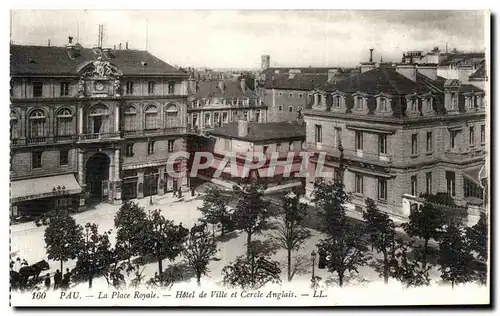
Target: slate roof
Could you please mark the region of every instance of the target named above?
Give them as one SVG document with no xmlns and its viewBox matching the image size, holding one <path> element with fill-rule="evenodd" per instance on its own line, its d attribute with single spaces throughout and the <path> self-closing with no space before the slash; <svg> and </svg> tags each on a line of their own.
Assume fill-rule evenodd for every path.
<svg viewBox="0 0 500 316">
<path fill-rule="evenodd" d="M 300 90 L 311 91 L 316 85 L 324 86 L 328 79 L 328 74 L 320 75 L 316 74 L 312 75 L 304 74 L 297 74 L 291 79 L 288 74 L 274 74 L 272 75 L 266 75 L 266 78 L 263 84 L 264 87 L 268 89 Z"/>
<path fill-rule="evenodd" d="M 329 84 L 325 89 L 325 91 L 333 91 L 337 90 L 348 93 L 360 92 L 372 95 L 376 95 L 380 93 L 385 93 L 393 95 L 405 95 L 415 93 L 422 93 L 427 92 L 428 89 L 426 85 L 420 84 L 413 81 L 398 73 L 397 71 L 390 67 L 379 67 L 351 77 L 344 80 L 336 82 L 335 84 Z"/>
<path fill-rule="evenodd" d="M 249 130 L 247 136 L 242 138 L 238 136 L 238 123 L 230 123 L 218 128 L 211 130 L 208 134 L 216 136 L 221 136 L 231 138 L 243 139 L 249 141 L 258 141 L 260 142 L 270 140 L 300 138 L 305 138 L 306 134 L 305 124 L 304 126 L 296 122 L 279 122 L 257 123 L 248 122 Z"/>
<path fill-rule="evenodd" d="M 480 68 L 469 77 L 471 79 L 485 79 L 487 77 L 486 74 L 486 67 L 484 63 L 483 63 Z"/>
<path fill-rule="evenodd" d="M 212 80 L 210 81 L 201 81 L 197 82 L 198 88 L 196 92 L 190 91 L 192 97 L 196 99 L 211 98 L 225 98 L 229 99 L 247 97 L 251 99 L 258 99 L 259 97 L 252 90 L 247 87 L 245 92 L 243 92 L 240 85 L 240 81 L 228 80 L 224 80 L 224 91 L 221 91 L 219 87 L 219 80 Z"/>
<path fill-rule="evenodd" d="M 305 74 L 327 74 L 329 69 L 340 69 L 337 67 L 272 67 L 265 69 L 262 73 L 267 74 L 265 75 L 276 74 L 275 72 L 278 70 L 280 75 L 281 74 L 287 73 L 291 70 L 300 70 L 300 73 Z"/>
<path fill-rule="evenodd" d="M 80 54 L 72 59 L 68 54 L 68 48 L 64 47 L 48 46 L 39 46 L 11 45 L 10 50 L 11 54 L 10 63 L 10 69 L 11 75 L 68 75 L 72 76 L 77 75 L 77 70 L 78 66 L 86 62 L 96 60 L 97 56 L 91 48 L 85 48 L 76 43 L 75 48 L 79 49 Z M 105 54 L 100 55 L 104 59 L 115 65 L 122 71 L 125 76 L 130 75 L 163 75 L 186 76 L 186 74 L 158 58 L 146 51 L 126 49 L 112 51 L 113 58 L 108 58 Z M 145 67 L 142 62 L 146 63 Z"/>
<path fill-rule="evenodd" d="M 472 64 L 479 63 L 483 60 L 485 59 L 485 53 L 460 53 L 456 54 L 452 53 L 449 53 L 445 54 L 441 54 L 439 59 L 440 59 L 439 65 L 442 66 L 446 66 L 452 64 Z"/>
</svg>

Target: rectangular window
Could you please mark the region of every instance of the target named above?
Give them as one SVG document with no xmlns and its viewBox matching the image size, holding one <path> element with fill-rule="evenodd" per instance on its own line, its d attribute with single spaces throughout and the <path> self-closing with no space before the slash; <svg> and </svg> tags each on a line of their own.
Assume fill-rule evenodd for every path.
<svg viewBox="0 0 500 316">
<path fill-rule="evenodd" d="M 446 172 L 447 190 L 448 194 L 453 197 L 455 196 L 455 172 L 447 171 Z"/>
<path fill-rule="evenodd" d="M 481 144 L 484 144 L 485 142 L 485 125 L 481 125 Z"/>
<path fill-rule="evenodd" d="M 303 93 L 298 93 L 298 98 L 303 98 Z"/>
<path fill-rule="evenodd" d="M 289 98 L 293 98 L 293 93 L 289 93 Z"/>
<path fill-rule="evenodd" d="M 355 146 L 356 150 L 363 150 L 363 132 L 361 131 L 355 131 Z"/>
<path fill-rule="evenodd" d="M 60 96 L 68 96 L 69 94 L 69 83 L 67 82 L 61 82 L 60 87 Z"/>
<path fill-rule="evenodd" d="M 427 112 L 433 112 L 432 102 L 432 98 L 427 98 L 426 101 L 426 108 Z"/>
<path fill-rule="evenodd" d="M 450 149 L 455 149 L 457 147 L 458 143 L 458 136 L 460 131 L 458 130 L 452 130 L 454 131 L 450 131 Z"/>
<path fill-rule="evenodd" d="M 135 144 L 126 144 L 126 157 L 133 157 L 134 155 L 133 151 L 134 145 Z"/>
<path fill-rule="evenodd" d="M 126 94 L 133 94 L 134 92 L 134 86 L 133 82 L 129 81 L 126 84 Z"/>
<path fill-rule="evenodd" d="M 474 128 L 475 127 L 471 126 L 469 128 L 469 145 L 474 145 L 475 138 L 474 135 Z"/>
<path fill-rule="evenodd" d="M 41 168 L 42 166 L 42 151 L 33 151 L 32 154 L 32 168 L 34 169 Z"/>
<path fill-rule="evenodd" d="M 260 110 L 257 110 L 255 113 L 255 120 L 256 122 L 260 122 Z"/>
<path fill-rule="evenodd" d="M 33 85 L 33 97 L 42 97 L 43 93 L 43 83 L 41 82 L 33 82 L 32 87 Z"/>
<path fill-rule="evenodd" d="M 289 106 L 288 112 L 291 113 L 293 113 L 293 107 L 291 106 Z"/>
<path fill-rule="evenodd" d="M 322 126 L 320 125 L 315 125 L 315 142 L 318 143 L 322 143 Z"/>
<path fill-rule="evenodd" d="M 339 96 L 335 96 L 335 106 L 336 108 L 340 108 L 341 106 L 341 97 Z"/>
<path fill-rule="evenodd" d="M 412 134 L 411 143 L 412 145 L 411 150 L 411 154 L 414 155 L 418 154 L 418 143 L 417 134 Z"/>
<path fill-rule="evenodd" d="M 385 112 L 386 110 L 387 112 L 387 102 L 385 98 L 381 98 L 380 101 L 380 105 L 381 111 Z"/>
<path fill-rule="evenodd" d="M 148 144 L 148 155 L 150 155 L 154 153 L 155 141 L 149 141 Z"/>
<path fill-rule="evenodd" d="M 454 92 L 456 93 L 452 93 L 451 98 L 451 103 L 452 109 L 457 109 L 458 107 L 458 93 Z"/>
<path fill-rule="evenodd" d="M 356 173 L 355 176 L 355 192 L 358 193 L 363 194 L 363 176 L 360 174 Z"/>
<path fill-rule="evenodd" d="M 387 154 L 387 135 L 385 134 L 379 134 L 379 153 L 382 154 Z"/>
<path fill-rule="evenodd" d="M 469 109 L 474 109 L 475 107 L 475 100 L 474 96 L 467 98 L 468 106 Z"/>
<path fill-rule="evenodd" d="M 174 150 L 174 140 L 168 140 L 168 152 L 173 152 Z"/>
<path fill-rule="evenodd" d="M 283 106 L 281 105 L 278 106 L 278 111 L 281 112 L 283 111 Z"/>
<path fill-rule="evenodd" d="M 428 194 L 432 194 L 432 172 L 427 172 L 426 175 L 426 193 Z"/>
<path fill-rule="evenodd" d="M 416 196 L 417 196 L 417 177 L 418 176 L 414 175 L 412 176 L 411 177 L 411 195 Z"/>
<path fill-rule="evenodd" d="M 418 112 L 418 103 L 417 99 L 413 99 L 409 102 L 411 102 L 411 106 L 412 112 Z"/>
<path fill-rule="evenodd" d="M 248 111 L 244 111 L 243 115 L 244 113 L 244 120 L 247 121 L 248 121 Z"/>
<path fill-rule="evenodd" d="M 68 165 L 69 161 L 69 150 L 60 150 L 60 166 L 64 166 Z"/>
<path fill-rule="evenodd" d="M 378 199 L 381 200 L 386 201 L 387 199 L 387 180 L 383 179 L 378 179 Z"/>
<path fill-rule="evenodd" d="M 168 94 L 174 94 L 175 92 L 175 82 L 171 82 L 173 81 L 169 82 L 168 83 Z"/>
<path fill-rule="evenodd" d="M 358 110 L 362 110 L 363 108 L 363 98 L 358 96 L 358 98 L 357 96 L 355 100 L 356 105 L 356 109 Z"/>
<path fill-rule="evenodd" d="M 432 132 L 427 132 L 426 135 L 426 149 L 427 153 L 429 153 L 433 151 L 433 145 L 432 136 Z"/>
<path fill-rule="evenodd" d="M 280 92 L 279 91 L 278 96 L 282 96 L 283 94 L 284 93 Z"/>
<path fill-rule="evenodd" d="M 148 84 L 148 94 L 154 94 L 155 92 L 155 82 L 153 81 L 149 81 Z"/>
</svg>

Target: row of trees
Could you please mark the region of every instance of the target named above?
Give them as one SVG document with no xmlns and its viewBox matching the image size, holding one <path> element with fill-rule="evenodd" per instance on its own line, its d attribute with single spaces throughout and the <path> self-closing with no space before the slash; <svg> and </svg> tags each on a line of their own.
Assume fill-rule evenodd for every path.
<svg viewBox="0 0 500 316">
<path fill-rule="evenodd" d="M 164 280 L 163 260 L 167 259 L 172 261 L 182 254 L 194 272 L 199 284 L 202 275 L 206 274 L 208 263 L 218 251 L 214 240 L 206 230 L 188 232 L 189 230 L 167 219 L 161 214 L 161 210 L 146 211 L 135 203 L 128 202 L 120 208 L 115 218 L 116 236 L 116 245 L 112 245 L 109 238 L 111 231 L 99 233 L 97 224 L 87 223 L 84 227 L 77 225 L 74 219 L 66 211 L 55 211 L 50 214 L 50 222 L 45 231 L 45 240 L 48 258 L 54 260 L 60 261 L 62 271 L 64 262 L 73 259 L 77 260 L 73 273 L 73 280 L 79 282 L 88 280 L 91 289 L 94 277 L 104 276 L 110 285 L 118 287 L 125 282 L 124 273 L 128 273 L 135 269 L 131 262 L 131 257 L 138 256 L 152 258 L 158 263 L 158 271 L 152 281 L 161 286 L 170 280 Z"/>
<path fill-rule="evenodd" d="M 443 194 L 427 197 L 423 205 L 412 212 L 407 223 L 401 225 L 407 236 L 420 238 L 424 244 L 411 240 L 405 241 L 401 238 L 397 238 L 396 225 L 388 215 L 378 209 L 376 203 L 368 197 L 363 215 L 365 224 L 357 223 L 346 216 L 346 207 L 351 197 L 345 192 L 343 182 L 322 182 L 315 185 L 314 200 L 321 218 L 321 230 L 327 236 L 318 243 L 319 251 L 328 257 L 326 264 L 329 272 L 337 274 L 338 284 L 343 286 L 346 272 L 358 273 L 358 268 L 369 263 L 379 271 L 386 284 L 391 276 L 407 286 L 415 286 L 428 285 L 430 281 L 429 272 L 432 266 L 428 261 L 431 238 L 439 243 L 438 262 L 442 280 L 453 284 L 464 283 L 476 280 L 486 283 L 486 272 L 485 265 L 478 262 L 487 260 L 487 251 L 488 237 L 486 216 L 482 214 L 477 224 L 472 227 L 464 228 L 457 219 L 463 214 L 456 215 L 458 209 L 450 199 L 447 204 L 437 204 L 436 201 L 443 201 Z M 382 259 L 373 259 L 367 250 L 368 243 L 382 255 Z"/>
</svg>

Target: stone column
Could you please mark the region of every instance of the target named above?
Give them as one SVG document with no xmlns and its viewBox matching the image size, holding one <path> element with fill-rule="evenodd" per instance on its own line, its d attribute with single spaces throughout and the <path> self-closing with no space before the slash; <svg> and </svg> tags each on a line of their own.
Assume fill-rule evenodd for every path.
<svg viewBox="0 0 500 316">
<path fill-rule="evenodd" d="M 137 172 L 138 177 L 137 186 L 137 198 L 143 198 L 144 196 L 144 174 L 143 170 Z"/>
<path fill-rule="evenodd" d="M 78 132 L 79 134 L 83 134 L 83 115 L 84 117 L 83 109 L 83 105 L 81 104 L 79 104 L 78 113 Z"/>
<path fill-rule="evenodd" d="M 120 124 L 119 126 L 120 120 L 120 102 L 118 102 L 116 103 L 115 112 L 115 132 L 120 132 Z"/>
<path fill-rule="evenodd" d="M 114 204 L 121 204 L 121 190 L 120 169 L 120 150 L 121 149 L 117 148 L 114 153 L 114 192 Z"/>
</svg>

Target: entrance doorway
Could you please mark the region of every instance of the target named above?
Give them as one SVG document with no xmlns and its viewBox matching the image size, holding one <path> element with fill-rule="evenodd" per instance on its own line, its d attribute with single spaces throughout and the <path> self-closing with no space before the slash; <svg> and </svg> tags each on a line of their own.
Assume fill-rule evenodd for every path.
<svg viewBox="0 0 500 316">
<path fill-rule="evenodd" d="M 109 178 L 109 171 L 110 159 L 107 154 L 98 153 L 89 158 L 86 164 L 86 178 L 87 190 L 89 197 L 92 202 L 100 202 L 107 199 L 109 194 L 108 182 Z"/>
</svg>

